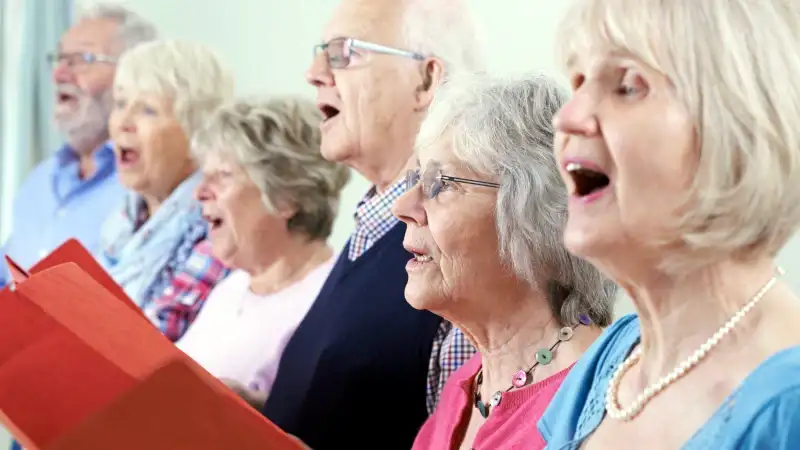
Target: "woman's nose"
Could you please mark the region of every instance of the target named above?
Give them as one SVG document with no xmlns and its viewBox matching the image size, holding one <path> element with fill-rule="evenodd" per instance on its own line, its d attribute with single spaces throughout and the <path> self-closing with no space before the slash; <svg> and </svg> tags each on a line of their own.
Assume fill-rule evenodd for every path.
<svg viewBox="0 0 800 450">
<path fill-rule="evenodd" d="M 553 120 L 553 126 L 557 132 L 563 133 L 569 135 L 578 135 L 587 137 L 595 135 L 599 132 L 599 127 L 596 115 L 596 101 L 588 90 L 576 91 L 573 97 L 566 103 L 562 107 Z"/>
<path fill-rule="evenodd" d="M 427 226 L 427 217 L 426 212 L 422 204 L 421 187 L 419 183 L 409 189 L 396 200 L 392 208 L 392 212 L 395 217 L 408 225 L 413 224 L 419 226 Z"/>
</svg>

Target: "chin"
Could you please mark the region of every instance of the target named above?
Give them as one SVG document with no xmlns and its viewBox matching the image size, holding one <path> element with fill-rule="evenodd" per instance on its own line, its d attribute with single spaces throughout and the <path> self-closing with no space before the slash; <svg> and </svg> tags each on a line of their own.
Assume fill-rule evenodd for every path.
<svg viewBox="0 0 800 450">
<path fill-rule="evenodd" d="M 415 309 L 420 310 L 429 310 L 432 305 L 429 293 L 425 292 L 410 283 L 405 287 L 405 297 L 408 304 Z"/>
<path fill-rule="evenodd" d="M 563 241 L 565 246 L 569 252 L 576 256 L 583 258 L 587 258 L 600 256 L 607 251 L 610 251 L 603 238 L 596 231 L 574 230 L 567 229 L 564 234 Z"/>
<path fill-rule="evenodd" d="M 341 163 L 351 159 L 354 153 L 353 149 L 356 147 L 347 137 L 348 136 L 340 134 L 338 129 L 334 128 L 323 134 L 320 149 L 322 156 L 328 161 Z"/>
<path fill-rule="evenodd" d="M 120 173 L 119 180 L 121 185 L 127 189 L 141 195 L 147 183 L 135 174 L 127 174 Z"/>
</svg>

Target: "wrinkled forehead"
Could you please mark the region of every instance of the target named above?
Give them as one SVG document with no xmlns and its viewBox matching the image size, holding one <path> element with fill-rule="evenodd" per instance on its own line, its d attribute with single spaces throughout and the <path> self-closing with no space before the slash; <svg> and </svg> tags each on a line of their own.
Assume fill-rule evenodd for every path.
<svg viewBox="0 0 800 450">
<path fill-rule="evenodd" d="M 396 45 L 402 29 L 405 7 L 408 0 L 342 0 L 336 8 L 323 33 L 323 41 L 338 37 L 349 37 L 389 45 Z"/>
</svg>

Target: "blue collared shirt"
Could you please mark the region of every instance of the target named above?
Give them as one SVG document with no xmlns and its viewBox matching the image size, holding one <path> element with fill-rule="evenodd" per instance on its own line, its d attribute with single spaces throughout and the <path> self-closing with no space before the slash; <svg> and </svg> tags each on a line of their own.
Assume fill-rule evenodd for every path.
<svg viewBox="0 0 800 450">
<path fill-rule="evenodd" d="M 90 178 L 81 179 L 79 175 L 79 161 L 74 152 L 66 145 L 58 150 L 56 154 L 39 164 L 24 181 L 17 194 L 13 207 L 12 230 L 1 250 L 24 268 L 29 268 L 68 239 L 77 238 L 93 255 L 99 251 L 99 231 L 102 223 L 121 202 L 125 191 L 119 183 L 112 146 L 108 141 L 93 154 L 97 171 Z M 1 261 L 0 286 L 7 284 L 8 272 L 5 262 Z"/>
</svg>

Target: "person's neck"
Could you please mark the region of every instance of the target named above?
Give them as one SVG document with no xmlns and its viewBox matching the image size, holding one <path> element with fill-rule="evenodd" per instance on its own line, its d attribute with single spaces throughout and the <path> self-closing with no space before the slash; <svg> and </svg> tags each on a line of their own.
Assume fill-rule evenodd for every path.
<svg viewBox="0 0 800 450">
<path fill-rule="evenodd" d="M 678 276 L 667 275 L 662 272 L 642 280 L 621 280 L 620 285 L 626 290 L 634 305 L 640 320 L 642 356 L 640 362 L 640 382 L 646 386 L 670 372 L 704 344 L 725 323 L 747 304 L 776 274 L 776 268 L 770 259 L 765 258 L 757 262 L 743 263 L 728 261 Z M 735 340 L 737 335 L 749 335 L 759 321 L 771 314 L 763 314 L 773 307 L 769 304 L 775 299 L 784 308 L 784 303 L 774 297 L 786 297 L 784 288 L 777 285 L 766 293 L 761 301 L 732 332 L 728 339 Z M 796 305 L 783 310 L 788 314 L 796 313 L 799 309 Z"/>
<path fill-rule="evenodd" d="M 105 143 L 107 139 L 107 135 L 93 140 L 77 144 L 70 144 L 70 146 L 78 158 L 79 166 L 79 177 L 83 180 L 91 178 L 96 173 L 97 169 L 95 158 L 96 153 Z"/>
<path fill-rule="evenodd" d="M 143 194 L 142 197 L 147 208 L 147 213 L 148 217 L 152 217 L 164 202 L 167 196 L 152 195 L 147 194 Z"/>
<path fill-rule="evenodd" d="M 375 189 L 378 194 L 383 194 L 404 175 L 406 170 L 413 168 L 416 164 L 413 150 L 414 140 L 403 139 L 399 138 L 390 138 L 387 142 L 393 143 L 380 151 L 380 155 L 384 157 L 373 167 L 366 168 L 362 171 L 359 167 L 355 168 L 361 173 L 374 185 Z M 412 136 L 416 135 L 415 131 Z"/>
<path fill-rule="evenodd" d="M 268 261 L 256 261 L 242 269 L 250 274 L 250 290 L 256 295 L 267 295 L 281 290 L 302 279 L 321 264 L 330 259 L 333 250 L 322 240 L 315 240 L 309 241 L 305 235 L 294 235 L 282 241 L 284 243 L 278 248 L 273 248 L 263 255 L 280 255 Z"/>
<path fill-rule="evenodd" d="M 475 346 L 481 354 L 483 370 L 481 392 L 482 398 L 489 399 L 494 392 L 507 390 L 511 385 L 513 376 L 519 370 L 528 370 L 536 361 L 536 352 L 541 349 L 550 349 L 558 340 L 559 331 L 562 327 L 553 316 L 547 300 L 543 294 L 530 293 L 526 295 L 497 297 L 493 298 L 491 312 L 477 313 L 472 320 L 454 319 L 453 322 Z M 537 366 L 531 373 L 531 382 L 539 382 L 571 366 L 594 341 L 601 332 L 598 327 L 581 325 L 575 328 L 573 336 L 570 340 L 560 343 L 553 353 L 553 358 L 550 364 Z"/>
<path fill-rule="evenodd" d="M 196 169 L 193 164 L 188 164 L 182 172 L 184 174 L 171 184 L 171 187 L 165 188 L 163 186 L 159 189 L 148 190 L 148 192 L 142 192 L 141 194 L 147 208 L 149 217 L 152 217 L 167 199 L 185 182 L 190 178 Z"/>
</svg>

